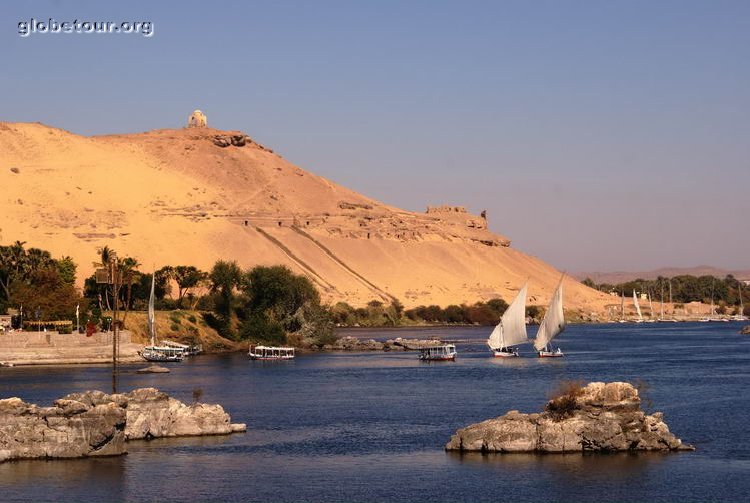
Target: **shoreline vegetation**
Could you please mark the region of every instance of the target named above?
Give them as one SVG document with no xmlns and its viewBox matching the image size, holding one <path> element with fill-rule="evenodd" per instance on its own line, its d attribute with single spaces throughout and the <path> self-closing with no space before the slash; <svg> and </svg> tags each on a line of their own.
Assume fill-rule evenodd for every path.
<svg viewBox="0 0 750 503">
<path fill-rule="evenodd" d="M 407 309 L 396 297 L 387 302 L 372 300 L 360 308 L 341 302 L 325 305 L 312 281 L 305 276 L 296 274 L 284 266 L 258 266 L 243 270 L 236 262 L 218 260 L 209 272 L 190 266 L 166 266 L 154 271 L 158 337 L 190 344 L 200 344 L 210 353 L 245 350 L 251 344 L 290 345 L 303 350 L 316 351 L 358 346 L 340 342 L 338 330 L 430 328 L 465 326 L 494 326 L 509 305 L 500 297 L 470 304 L 417 306 Z M 110 247 L 99 248 L 91 256 L 99 270 L 114 269 L 121 282 L 119 289 L 102 282 L 96 273 L 85 279 L 83 290 L 76 289 L 77 265 L 69 256 L 54 260 L 48 251 L 27 247 L 18 241 L 8 246 L 0 246 L 0 314 L 9 313 L 13 330 L 66 333 L 77 331 L 88 334 L 111 331 L 113 307 L 117 307 L 122 314 L 119 318 L 120 329 L 130 331 L 132 343 L 146 343 L 148 339 L 146 313 L 152 274 L 143 272 L 141 261 L 132 257 L 121 257 Z M 648 281 L 637 280 L 620 285 L 595 285 L 587 279 L 584 284 L 609 292 L 636 290 L 654 299 L 654 292 L 662 292 L 667 281 L 672 281 L 675 302 L 667 310 L 670 316 L 682 319 L 706 309 L 704 304 L 691 312 L 685 308 L 687 302 L 717 300 L 717 315 L 738 314 L 741 302 L 739 281 L 729 275 L 725 278 L 679 276 Z M 565 312 L 569 322 L 600 322 L 615 319 L 612 314 L 606 318 L 577 312 Z M 534 324 L 543 318 L 545 307 L 530 305 L 526 307 L 527 323 Z M 614 293 L 613 302 L 619 310 L 619 297 Z M 648 315 L 654 319 L 656 307 Z"/>
</svg>

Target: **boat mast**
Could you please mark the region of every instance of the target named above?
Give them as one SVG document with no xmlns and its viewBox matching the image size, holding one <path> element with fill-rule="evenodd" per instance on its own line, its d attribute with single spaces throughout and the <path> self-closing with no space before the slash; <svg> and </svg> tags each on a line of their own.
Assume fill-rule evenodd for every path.
<svg viewBox="0 0 750 503">
<path fill-rule="evenodd" d="M 624 297 L 624 290 L 621 290 L 621 320 L 624 320 L 625 318 L 625 309 L 624 304 L 625 306 Z"/>
<path fill-rule="evenodd" d="M 671 279 L 670 277 L 668 281 L 669 291 L 669 303 L 671 307 L 672 311 L 672 316 L 674 316 L 674 308 L 672 294 L 672 290 Z"/>
<path fill-rule="evenodd" d="M 660 305 L 661 303 L 660 310 L 660 320 L 664 320 L 664 296 L 663 279 L 661 282 Z"/>
<path fill-rule="evenodd" d="M 650 291 L 651 290 L 647 291 L 647 296 L 649 303 L 650 314 L 649 315 L 652 320 L 653 317 L 653 313 L 654 315 L 652 300 L 650 295 Z"/>
<path fill-rule="evenodd" d="M 154 301 L 155 297 L 155 270 L 152 275 L 152 280 L 148 308 L 148 324 L 151 346 L 155 345 L 156 332 L 155 317 Z"/>
</svg>

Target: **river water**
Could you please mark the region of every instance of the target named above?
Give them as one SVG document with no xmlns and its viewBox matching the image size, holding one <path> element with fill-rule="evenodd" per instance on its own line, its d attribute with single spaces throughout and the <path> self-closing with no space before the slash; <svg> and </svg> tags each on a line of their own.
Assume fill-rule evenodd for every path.
<svg viewBox="0 0 750 503">
<path fill-rule="evenodd" d="M 343 334 L 377 338 L 437 336 L 456 341 L 459 357 L 456 362 L 426 363 L 418 361 L 416 353 L 332 353 L 304 355 L 288 362 L 252 362 L 242 354 L 201 356 L 172 366 L 172 374 L 139 375 L 132 372 L 140 366 L 125 367 L 120 389 L 154 386 L 188 402 L 195 387 L 204 390 L 203 401 L 222 404 L 236 422 L 247 422 L 248 433 L 221 437 L 130 442 L 128 456 L 100 459 L 13 462 L 0 464 L 0 501 L 163 501 L 394 501 L 741 501 L 750 496 L 750 437 L 747 426 L 750 415 L 750 337 L 739 335 L 740 323 L 590 324 L 571 326 L 557 341 L 567 355 L 564 359 L 537 359 L 527 345 L 523 359 L 492 359 L 483 344 L 489 329 L 476 327 L 409 330 L 351 330 Z M 458 455 L 442 450 L 452 433 L 460 427 L 516 409 L 528 412 L 541 410 L 550 391 L 563 379 L 643 381 L 649 386 L 643 403 L 650 411 L 661 410 L 672 431 L 698 449 L 688 453 L 620 455 Z M 72 366 L 51 368 L 0 368 L 0 397 L 17 396 L 44 405 L 69 392 L 91 389 L 110 390 L 109 368 Z"/>
</svg>

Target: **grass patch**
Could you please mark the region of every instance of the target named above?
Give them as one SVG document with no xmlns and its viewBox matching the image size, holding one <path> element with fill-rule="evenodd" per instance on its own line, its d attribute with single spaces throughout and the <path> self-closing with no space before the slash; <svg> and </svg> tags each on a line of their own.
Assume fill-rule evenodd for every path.
<svg viewBox="0 0 750 503">
<path fill-rule="evenodd" d="M 566 380 L 560 382 L 556 388 L 550 394 L 550 399 L 546 406 L 546 410 L 551 416 L 554 421 L 560 421 L 573 415 L 575 411 L 579 409 L 578 398 L 583 395 L 583 389 L 586 383 L 580 380 Z"/>
</svg>

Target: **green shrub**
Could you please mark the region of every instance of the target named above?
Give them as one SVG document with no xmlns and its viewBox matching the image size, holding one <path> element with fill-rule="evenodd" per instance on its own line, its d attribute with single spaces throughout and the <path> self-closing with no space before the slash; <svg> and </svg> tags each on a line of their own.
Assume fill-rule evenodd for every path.
<svg viewBox="0 0 750 503">
<path fill-rule="evenodd" d="M 287 340 L 285 332 L 281 324 L 266 317 L 260 314 L 253 314 L 243 323 L 240 333 L 241 340 L 248 340 L 271 344 L 286 344 Z"/>
<path fill-rule="evenodd" d="M 180 326 L 178 324 L 174 323 L 172 325 L 171 323 L 170 329 L 175 332 L 178 332 L 180 328 Z"/>
<path fill-rule="evenodd" d="M 187 317 L 187 319 L 188 321 L 195 324 L 197 321 L 196 317 L 192 314 Z"/>
</svg>

